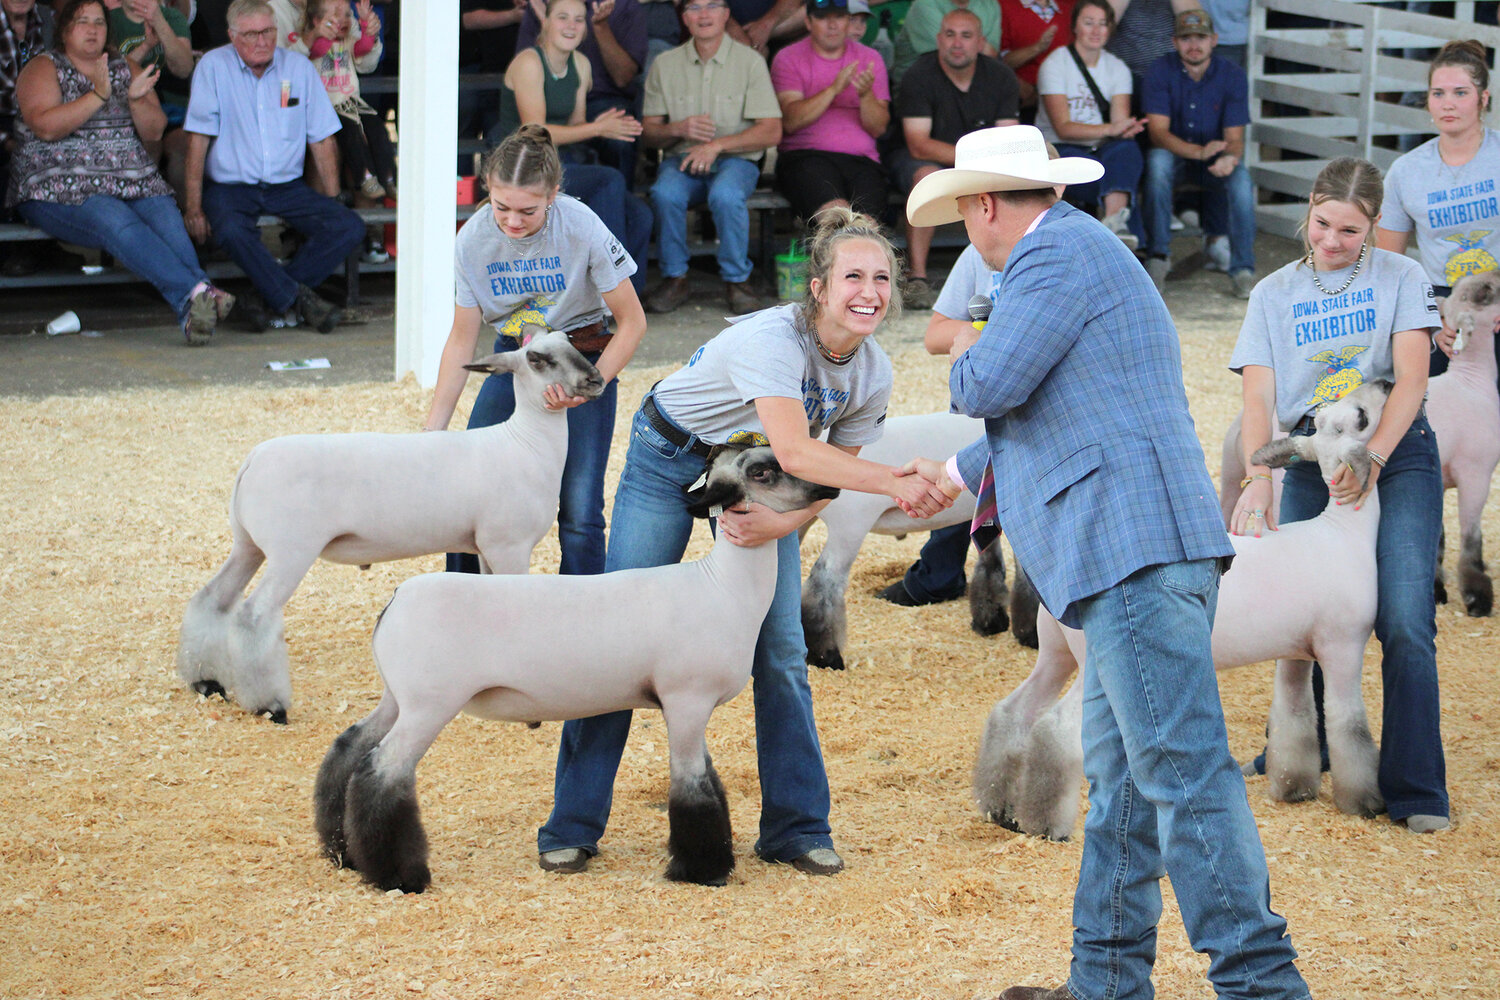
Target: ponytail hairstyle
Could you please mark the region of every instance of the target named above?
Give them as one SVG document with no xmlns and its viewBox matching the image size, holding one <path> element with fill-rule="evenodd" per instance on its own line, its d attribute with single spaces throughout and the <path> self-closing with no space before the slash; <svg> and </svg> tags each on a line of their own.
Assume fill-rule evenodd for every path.
<svg viewBox="0 0 1500 1000">
<path fill-rule="evenodd" d="M 561 185 L 563 172 L 560 160 L 549 131 L 545 126 L 533 123 L 522 125 L 486 154 L 481 164 L 481 175 L 486 185 L 491 188 L 502 185 L 523 188 L 540 188 L 550 195 Z"/>
<path fill-rule="evenodd" d="M 808 289 L 801 307 L 802 319 L 808 328 L 814 326 L 820 314 L 821 306 L 811 289 L 812 280 L 816 278 L 825 289 L 828 285 L 838 247 L 845 242 L 858 239 L 872 241 L 884 252 L 891 275 L 891 294 L 887 314 L 888 319 L 899 317 L 901 310 L 900 270 L 896 252 L 879 223 L 872 217 L 845 207 L 833 207 L 818 213 L 813 234 L 807 242 L 808 263 L 807 267 Z"/>
<path fill-rule="evenodd" d="M 1457 67 L 1466 70 L 1475 87 L 1486 95 L 1484 105 L 1480 108 L 1481 114 L 1490 110 L 1489 81 L 1489 71 L 1484 46 L 1476 39 L 1448 41 L 1433 59 L 1429 66 L 1428 81 L 1429 88 L 1435 70 L 1445 67 Z"/>
<path fill-rule="evenodd" d="M 1341 157 L 1333 160 L 1321 170 L 1314 182 L 1309 202 L 1309 211 L 1299 228 L 1305 249 L 1310 253 L 1312 248 L 1306 234 L 1311 208 L 1329 201 L 1345 202 L 1356 207 L 1369 220 L 1373 233 L 1374 223 L 1380 214 L 1384 197 L 1382 171 L 1369 161 L 1353 157 Z"/>
<path fill-rule="evenodd" d="M 1112 37 L 1116 27 L 1116 13 L 1111 3 L 1106 0 L 1077 0 L 1070 17 L 1070 29 L 1076 36 L 1077 26 L 1081 13 L 1085 8 L 1092 7 L 1099 9 L 1104 14 L 1109 33 Z"/>
</svg>

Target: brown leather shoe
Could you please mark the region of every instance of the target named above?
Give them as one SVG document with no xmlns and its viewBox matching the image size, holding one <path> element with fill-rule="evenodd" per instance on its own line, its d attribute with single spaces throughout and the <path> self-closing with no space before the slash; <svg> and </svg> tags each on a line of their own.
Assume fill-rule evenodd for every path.
<svg viewBox="0 0 1500 1000">
<path fill-rule="evenodd" d="M 758 311 L 766 306 L 752 290 L 748 282 L 729 282 L 725 281 L 725 301 L 733 316 Z"/>
<path fill-rule="evenodd" d="M 1051 988 L 1016 986 L 1007 989 L 1000 994 L 998 1000 L 1076 1000 L 1066 986 Z"/>
<path fill-rule="evenodd" d="M 655 314 L 670 313 L 679 307 L 689 297 L 689 285 L 687 275 L 668 277 L 654 290 L 648 294 L 645 304 L 646 311 Z"/>
</svg>

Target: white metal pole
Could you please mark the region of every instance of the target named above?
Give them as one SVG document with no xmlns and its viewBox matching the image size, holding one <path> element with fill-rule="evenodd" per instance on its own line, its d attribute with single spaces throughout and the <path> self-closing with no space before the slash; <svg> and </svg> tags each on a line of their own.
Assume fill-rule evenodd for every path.
<svg viewBox="0 0 1500 1000">
<path fill-rule="evenodd" d="M 397 269 L 395 320 L 395 379 L 413 371 L 422 387 L 435 386 L 441 353 L 454 311 L 455 164 L 457 157 L 457 83 L 459 16 L 457 0 L 408 1 L 400 5 L 400 45 L 398 118 L 400 181 L 397 214 Z"/>
</svg>

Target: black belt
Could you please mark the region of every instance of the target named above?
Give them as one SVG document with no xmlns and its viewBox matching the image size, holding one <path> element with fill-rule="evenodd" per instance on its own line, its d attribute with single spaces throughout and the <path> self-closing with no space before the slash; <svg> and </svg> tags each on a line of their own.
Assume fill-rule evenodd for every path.
<svg viewBox="0 0 1500 1000">
<path fill-rule="evenodd" d="M 706 460 L 711 453 L 712 445 L 686 432 L 668 419 L 658 408 L 650 394 L 643 399 L 641 408 L 651 426 L 670 443 L 677 447 Z"/>
</svg>

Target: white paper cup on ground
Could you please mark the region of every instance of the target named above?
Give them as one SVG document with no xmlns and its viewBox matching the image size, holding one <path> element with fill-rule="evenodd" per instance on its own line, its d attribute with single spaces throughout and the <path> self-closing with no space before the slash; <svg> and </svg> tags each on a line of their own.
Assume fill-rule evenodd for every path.
<svg viewBox="0 0 1500 1000">
<path fill-rule="evenodd" d="M 49 336 L 78 333 L 81 328 L 81 322 L 76 312 L 69 310 L 54 318 L 46 327 L 46 331 Z"/>
</svg>

